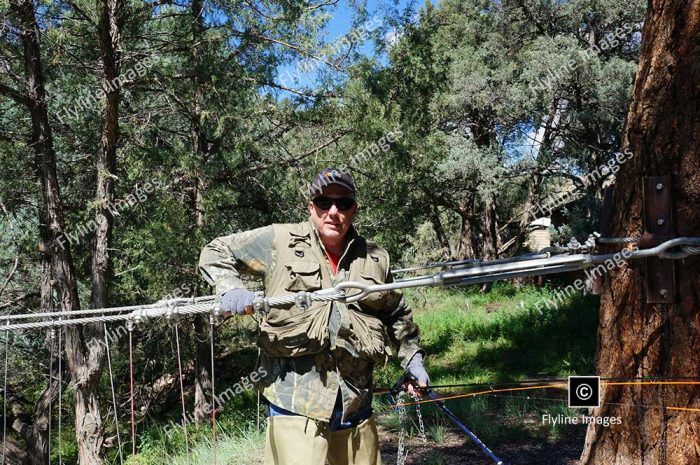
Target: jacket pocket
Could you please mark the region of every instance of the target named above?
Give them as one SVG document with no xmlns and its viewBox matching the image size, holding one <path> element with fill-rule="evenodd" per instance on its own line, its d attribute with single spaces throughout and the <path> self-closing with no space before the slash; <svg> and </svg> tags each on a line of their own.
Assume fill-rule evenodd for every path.
<svg viewBox="0 0 700 465">
<path fill-rule="evenodd" d="M 321 271 L 320 264 L 316 262 L 306 261 L 296 261 L 284 265 L 286 269 L 288 277 L 284 285 L 284 289 L 291 292 L 306 291 L 312 291 L 321 289 Z"/>
<path fill-rule="evenodd" d="M 382 309 L 385 305 L 388 294 L 386 290 L 381 292 L 374 292 L 369 294 L 364 298 L 359 303 L 369 306 L 375 311 Z M 361 281 L 368 285 L 384 284 L 383 280 L 371 273 L 364 271 L 360 273 Z"/>
<path fill-rule="evenodd" d="M 348 338 L 361 358 L 372 361 L 375 363 L 385 363 L 388 357 L 388 353 L 386 349 L 386 338 L 384 325 L 380 319 L 371 315 L 349 308 L 349 314 L 351 331 Z"/>
<path fill-rule="evenodd" d="M 283 357 L 296 357 L 315 354 L 320 352 L 328 347 L 329 343 L 328 321 L 330 309 L 330 305 L 325 303 L 302 312 L 295 312 L 291 311 L 288 317 L 273 320 L 263 319 L 260 324 L 260 330 L 257 341 L 259 346 L 270 356 Z"/>
</svg>

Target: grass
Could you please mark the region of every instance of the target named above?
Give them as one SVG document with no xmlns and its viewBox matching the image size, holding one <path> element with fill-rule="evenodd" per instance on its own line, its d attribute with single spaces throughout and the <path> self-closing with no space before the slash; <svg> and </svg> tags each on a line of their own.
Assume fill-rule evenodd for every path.
<svg viewBox="0 0 700 465">
<path fill-rule="evenodd" d="M 556 418 L 558 414 L 567 417 L 571 417 L 580 415 L 581 411 L 574 409 L 570 409 L 565 402 L 560 402 L 558 403 L 553 403 L 541 409 L 539 414 L 543 415 L 548 414 Z M 548 438 L 553 441 L 558 441 L 567 436 L 570 426 L 558 424 L 551 424 L 547 426 Z"/>
<path fill-rule="evenodd" d="M 169 427 L 160 419 L 153 419 L 139 436 L 138 453 L 136 457 L 132 457 L 129 464 L 150 465 L 161 465 L 165 463 L 172 465 L 200 465 L 213 463 L 212 433 L 210 424 L 205 424 L 197 428 L 191 424 L 187 429 L 187 441 L 189 449 L 186 445 L 184 428 Z M 246 463 L 252 464 L 263 455 L 264 439 L 264 418 L 261 425 L 261 431 L 256 430 L 256 394 L 248 392 L 234 397 L 224 405 L 224 409 L 217 417 L 217 444 L 216 451 L 217 463 L 225 465 Z M 170 421 L 177 422 L 179 418 L 172 417 Z"/>
<path fill-rule="evenodd" d="M 470 294 L 460 290 L 450 291 L 443 301 L 433 288 L 426 291 L 429 308 L 417 310 L 415 318 L 423 333 L 423 346 L 432 357 L 432 377 L 443 382 L 464 380 L 466 375 L 470 382 L 488 382 L 511 381 L 545 375 L 564 376 L 573 372 L 588 371 L 592 368 L 597 322 L 596 299 L 581 297 L 572 299 L 559 309 L 537 309 L 538 303 L 552 296 L 548 288 L 524 288 L 515 294 L 512 287 L 498 286 L 489 295 Z"/>
<path fill-rule="evenodd" d="M 433 385 L 480 383 L 507 383 L 539 378 L 561 378 L 575 374 L 587 374 L 593 372 L 598 320 L 598 300 L 594 296 L 572 295 L 564 299 L 550 288 L 496 284 L 489 293 L 480 293 L 474 289 L 415 289 L 406 294 L 414 309 L 414 319 L 421 329 L 422 345 L 427 354 L 426 367 Z M 462 398 L 448 401 L 447 406 L 484 441 L 495 444 L 543 437 L 553 441 L 562 440 L 571 430 L 571 426 L 551 426 L 542 424 L 541 415 L 545 413 L 569 415 L 560 390 L 537 390 L 520 393 Z M 422 406 L 428 434 L 444 436 L 444 418 L 433 405 Z M 377 371 L 377 384 L 391 386 L 401 374 L 401 367 L 395 362 Z M 396 430 L 395 414 L 379 416 L 379 424 L 389 430 Z M 473 392 L 486 389 L 481 387 L 440 390 L 441 394 Z M 376 410 L 388 412 L 383 401 L 376 399 Z M 545 300 L 553 301 L 559 296 L 558 305 L 543 306 Z"/>
<path fill-rule="evenodd" d="M 438 415 L 434 415 L 433 420 L 429 422 L 427 428 L 426 426 L 428 436 L 436 443 L 442 443 L 445 439 L 448 427 L 448 420 L 443 416 Z"/>
<path fill-rule="evenodd" d="M 242 428 L 232 431 L 221 430 L 217 436 L 216 454 L 217 464 L 230 465 L 246 463 L 251 464 L 259 460 L 262 455 L 264 440 L 264 432 L 257 432 L 254 427 L 247 425 Z M 214 453 L 211 437 L 206 440 L 195 441 L 189 452 L 169 453 L 164 451 L 157 445 L 153 447 L 146 447 L 136 456 L 125 462 L 129 465 L 142 464 L 160 464 L 167 463 L 171 465 L 186 465 L 209 464 L 213 463 Z"/>
<path fill-rule="evenodd" d="M 426 463 L 426 465 L 446 465 L 448 464 L 448 460 L 444 457 L 440 455 L 431 455 Z"/>
</svg>

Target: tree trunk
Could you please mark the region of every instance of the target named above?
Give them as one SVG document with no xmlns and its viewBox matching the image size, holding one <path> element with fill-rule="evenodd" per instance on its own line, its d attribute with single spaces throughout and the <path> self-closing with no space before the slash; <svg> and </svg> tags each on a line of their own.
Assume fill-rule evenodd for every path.
<svg viewBox="0 0 700 465">
<path fill-rule="evenodd" d="M 440 218 L 440 212 L 438 208 L 434 203 L 430 203 L 430 219 L 437 238 L 440 245 L 444 252 L 444 258 L 448 260 L 452 259 L 452 249 L 447 236 L 442 225 Z"/>
<path fill-rule="evenodd" d="M 120 87 L 115 84 L 120 74 L 121 54 L 120 50 L 121 38 L 120 22 L 118 17 L 119 11 L 123 6 L 120 0 L 96 0 L 99 14 L 98 33 L 103 65 L 103 87 L 105 91 L 104 111 L 101 138 L 96 161 L 97 178 L 96 195 L 97 212 L 96 217 L 96 226 L 92 263 L 92 288 L 91 303 L 93 308 L 103 308 L 107 306 L 110 274 L 110 262 L 109 251 L 111 243 L 114 218 L 111 210 L 115 197 L 116 156 L 119 137 L 119 119 Z"/>
<path fill-rule="evenodd" d="M 193 0 L 191 5 L 192 23 L 192 36 L 191 57 L 194 70 L 194 100 L 192 134 L 192 146 L 194 165 L 193 209 L 194 213 L 195 234 L 203 228 L 205 210 L 203 202 L 204 182 L 204 172 L 203 168 L 208 155 L 208 140 L 203 123 L 204 91 L 203 86 L 206 80 L 202 66 L 202 50 L 205 39 L 205 31 L 202 0 Z M 194 417 L 197 425 L 208 420 L 211 412 L 208 411 L 212 388 L 211 381 L 211 354 L 209 341 L 210 333 L 207 315 L 198 315 L 193 318 L 196 344 Z M 196 277 L 198 274 L 198 267 L 196 263 L 194 267 Z"/>
<path fill-rule="evenodd" d="M 96 6 L 99 17 L 97 30 L 101 54 L 103 73 L 102 85 L 105 93 L 101 138 L 96 157 L 96 224 L 91 267 L 91 308 L 104 308 L 108 306 L 109 283 L 111 271 L 110 252 L 114 219 L 112 211 L 115 196 L 116 155 L 119 136 L 119 118 L 120 88 L 116 83 L 120 73 L 121 51 L 121 27 L 119 15 L 123 5 L 120 0 L 96 0 Z M 105 348 L 102 343 L 104 336 L 104 324 L 95 324 L 85 328 L 84 337 L 88 343 L 86 366 L 77 368 L 82 375 L 82 384 L 75 390 L 76 432 L 79 446 L 79 464 L 102 464 L 102 451 L 104 443 L 104 426 L 99 407 L 99 400 L 96 393 L 105 358 Z"/>
<path fill-rule="evenodd" d="M 54 298 L 58 305 L 58 310 L 65 311 L 80 308 L 70 249 L 63 235 L 65 229 L 65 225 L 57 175 L 55 155 L 45 96 L 44 83 L 34 6 L 32 0 L 16 0 L 11 3 L 11 11 L 17 18 L 21 32 L 27 97 L 26 104 L 30 114 L 32 130 L 28 145 L 34 149 L 36 173 L 42 187 L 39 209 L 40 231 L 42 256 L 41 257 L 43 276 L 41 288 L 42 311 L 50 311 L 54 309 Z M 48 423 L 50 415 L 50 407 L 59 390 L 60 374 L 56 372 L 45 391 L 41 394 L 36 406 L 31 430 L 27 437 L 28 449 L 28 459 L 30 464 L 43 465 L 48 462 Z M 56 357 L 52 349 L 52 359 Z"/>
<path fill-rule="evenodd" d="M 482 259 L 487 260 L 498 258 L 498 253 L 500 245 L 500 238 L 498 232 L 496 205 L 496 199 L 490 199 L 483 202 L 482 220 L 481 229 L 483 237 L 483 255 Z"/>
<path fill-rule="evenodd" d="M 482 223 L 480 227 L 483 240 L 482 260 L 492 260 L 498 258 L 500 243 L 500 237 L 498 231 L 496 205 L 496 198 L 488 200 L 485 200 L 482 205 Z M 486 283 L 481 284 L 480 292 L 484 293 L 490 291 L 494 283 Z"/>
<path fill-rule="evenodd" d="M 198 425 L 209 420 L 211 413 L 209 409 L 212 389 L 211 380 L 211 357 L 209 340 L 210 336 L 208 317 L 204 315 L 197 315 L 193 320 L 197 344 L 196 345 L 195 374 L 195 397 L 194 416 L 196 424 Z"/>
<path fill-rule="evenodd" d="M 26 465 L 29 461 L 29 457 L 23 446 L 14 438 L 9 434 L 6 439 L 6 449 L 3 454 L 3 465 Z"/>
<path fill-rule="evenodd" d="M 50 439 L 48 435 L 48 427 L 51 415 L 51 406 L 58 395 L 61 388 L 60 381 L 63 375 L 58 371 L 57 355 L 57 347 L 55 343 L 47 338 L 47 342 L 50 352 L 50 359 L 52 364 L 51 371 L 51 376 L 48 387 L 44 390 L 37 401 L 33 417 L 33 422 L 31 428 L 27 428 L 26 440 L 27 444 L 27 454 L 28 462 L 32 465 L 44 465 L 48 462 L 49 458 L 48 452 Z"/>
<path fill-rule="evenodd" d="M 618 236 L 640 235 L 642 212 L 641 180 L 643 176 L 674 174 L 674 216 L 679 219 L 677 229 L 680 236 L 700 236 L 700 51 L 700 1 L 652 0 L 643 31 L 641 55 L 622 146 L 635 155 L 619 173 L 614 198 L 613 232 Z M 652 377 L 699 377 L 700 371 L 700 257 L 693 256 L 677 262 L 678 303 L 654 305 L 644 303 L 644 263 L 634 262 L 628 267 L 610 273 L 606 280 L 601 306 L 597 361 L 600 376 L 619 378 Z M 589 426 L 581 465 L 606 464 L 644 464 L 689 465 L 700 464 L 700 432 L 697 412 L 656 408 L 649 405 L 699 408 L 700 388 L 696 385 L 670 386 L 607 386 L 602 393 L 602 406 L 595 411 L 596 415 L 621 417 L 623 424 L 615 427 Z"/>
<path fill-rule="evenodd" d="M 42 186 L 42 194 L 39 208 L 42 248 L 49 257 L 51 282 L 47 285 L 42 285 L 42 305 L 50 305 L 53 297 L 58 304 L 58 311 L 78 310 L 80 306 L 70 244 L 65 238 L 64 210 L 61 199 L 56 166 L 56 157 L 46 103 L 44 79 L 34 6 L 32 0 L 14 0 L 11 5 L 13 13 L 18 17 L 21 29 L 27 94 L 32 127 L 30 146 L 34 149 L 37 174 Z M 103 441 L 97 401 L 93 393 L 93 384 L 97 379 L 94 360 L 85 358 L 84 343 L 81 331 L 74 327 L 67 327 L 65 351 L 73 382 L 76 417 L 76 434 L 78 442 L 78 456 L 80 465 L 100 465 L 104 462 L 100 457 Z M 43 464 L 49 460 L 44 458 L 44 446 L 30 460 Z M 37 409 L 48 408 L 52 399 L 50 395 L 50 401 L 37 404 Z"/>
<path fill-rule="evenodd" d="M 533 171 L 531 178 L 528 181 L 528 188 L 525 203 L 518 222 L 518 226 L 514 250 L 514 254 L 520 253 L 528 235 L 528 229 L 530 224 L 533 219 L 538 217 L 536 201 L 536 195 L 541 183 L 541 175 L 537 172 L 539 169 L 539 163 Z"/>
<path fill-rule="evenodd" d="M 459 235 L 459 245 L 457 248 L 457 260 L 463 260 L 470 257 L 474 257 L 475 252 L 474 249 L 474 245 L 472 239 L 473 230 L 472 225 L 474 210 L 474 198 L 470 197 L 467 201 L 464 207 L 460 210 L 459 214 L 462 220 Z"/>
<path fill-rule="evenodd" d="M 537 148 L 537 159 L 530 178 L 528 181 L 526 198 L 520 216 L 513 249 L 515 255 L 521 253 L 523 246 L 527 239 L 529 226 L 532 220 L 539 218 L 545 214 L 537 204 L 536 199 L 543 177 L 541 173 L 552 162 L 549 153 L 557 137 L 562 119 L 565 117 L 568 106 L 568 101 L 557 97 L 552 101 L 549 113 L 544 116 L 536 134 L 534 144 Z"/>
</svg>

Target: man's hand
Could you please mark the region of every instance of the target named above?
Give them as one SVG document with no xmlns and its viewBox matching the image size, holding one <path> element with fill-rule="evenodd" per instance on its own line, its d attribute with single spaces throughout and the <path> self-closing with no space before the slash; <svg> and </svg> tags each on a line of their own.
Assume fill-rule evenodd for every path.
<svg viewBox="0 0 700 465">
<path fill-rule="evenodd" d="M 414 380 L 418 387 L 424 389 L 415 389 L 414 383 L 407 383 L 407 391 L 412 396 L 422 397 L 422 391 L 429 386 L 430 380 L 423 364 L 423 354 L 417 351 L 411 359 L 406 368 L 408 372 Z"/>
<path fill-rule="evenodd" d="M 229 316 L 233 313 L 240 315 L 246 314 L 246 306 L 252 306 L 255 295 L 246 289 L 238 288 L 237 289 L 233 289 L 225 293 L 222 297 L 220 304 L 220 308 L 224 313 L 224 315 Z"/>
</svg>

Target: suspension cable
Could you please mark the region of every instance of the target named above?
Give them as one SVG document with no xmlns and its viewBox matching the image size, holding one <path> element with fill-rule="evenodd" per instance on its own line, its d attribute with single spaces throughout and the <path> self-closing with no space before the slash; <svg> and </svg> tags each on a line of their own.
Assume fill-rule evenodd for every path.
<svg viewBox="0 0 700 465">
<path fill-rule="evenodd" d="M 181 353 L 179 337 L 179 324 L 177 321 L 174 325 L 175 338 L 176 342 L 176 351 L 179 375 L 180 391 L 182 411 L 183 432 L 184 432 L 186 451 L 186 463 L 189 465 L 190 461 L 189 452 L 189 446 L 186 410 L 182 364 L 181 359 Z"/>
<path fill-rule="evenodd" d="M 680 409 L 684 411 L 700 411 L 700 409 L 686 408 L 649 404 L 638 404 L 615 402 L 601 402 L 601 405 L 611 405 L 630 408 L 640 408 L 664 410 L 675 410 Z M 510 399 L 527 400 L 549 402 L 554 402 L 567 404 L 568 400 L 564 398 L 556 398 L 533 396 L 523 396 L 504 394 L 486 394 L 483 396 L 495 398 Z"/>
<path fill-rule="evenodd" d="M 49 357 L 49 372 L 48 393 L 49 397 L 48 414 L 48 438 L 47 442 L 48 452 L 48 465 L 51 465 L 51 452 L 52 430 L 53 396 L 52 398 L 53 382 L 53 360 L 55 341 L 56 333 L 55 329 L 51 329 L 50 334 Z"/>
<path fill-rule="evenodd" d="M 134 311 L 127 314 L 97 316 L 82 318 L 31 322 L 10 325 L 0 327 L 0 331 L 48 328 L 58 326 L 64 326 L 85 324 L 107 322 L 127 322 L 131 320 L 134 323 L 142 322 L 150 318 L 166 316 L 167 306 L 161 305 L 157 307 L 152 305 L 150 306 L 133 306 Z M 180 314 L 187 315 L 191 315 L 205 313 L 211 311 L 212 305 L 218 299 L 214 296 L 210 296 L 209 301 L 195 304 L 185 305 L 180 305 L 178 310 Z M 69 315 L 71 312 L 65 312 L 64 316 Z M 29 313 L 29 317 L 34 316 Z"/>
<path fill-rule="evenodd" d="M 429 385 L 433 389 L 446 389 L 468 387 L 486 387 L 493 389 L 503 387 L 513 387 L 535 385 L 550 383 L 566 383 L 568 378 L 550 378 L 539 378 L 508 382 L 460 383 L 433 385 Z M 638 377 L 600 377 L 601 382 L 630 382 L 643 381 L 651 384 L 655 383 L 673 381 L 677 382 L 692 381 L 700 381 L 700 377 L 686 376 L 688 377 L 648 377 L 640 376 Z M 373 388 L 373 394 L 382 394 L 391 392 L 395 387 L 383 386 L 377 386 Z"/>
<path fill-rule="evenodd" d="M 130 379 L 130 397 L 131 431 L 132 453 L 132 457 L 136 457 L 135 419 L 134 398 L 134 384 L 133 343 L 133 326 L 130 320 L 127 329 L 128 327 L 129 337 L 129 357 Z"/>
<path fill-rule="evenodd" d="M 62 456 L 62 401 L 63 379 L 63 374 L 62 357 L 63 353 L 62 336 L 62 328 L 58 328 L 58 374 L 59 380 L 58 403 L 58 447 L 59 465 L 63 465 Z"/>
<path fill-rule="evenodd" d="M 620 238 L 608 237 L 599 237 L 595 240 L 599 243 L 604 244 L 631 244 L 638 243 L 640 239 L 639 237 L 624 237 Z"/>
<path fill-rule="evenodd" d="M 8 381 L 8 362 L 9 358 L 10 342 L 11 335 L 12 334 L 8 333 L 5 342 L 5 353 L 4 376 L 3 399 L 3 439 L 2 460 L 1 465 L 5 465 L 5 454 L 7 450 L 7 413 Z M 11 324 L 7 320 L 7 325 Z"/>
<path fill-rule="evenodd" d="M 162 300 L 152 304 L 142 305 L 136 305 L 95 309 L 86 309 L 71 311 L 49 312 L 22 314 L 12 314 L 2 315 L 2 319 L 6 320 L 27 319 L 58 317 L 73 317 L 81 315 L 101 315 L 107 313 L 112 313 L 129 312 L 124 314 L 122 319 L 127 320 L 130 313 L 132 313 L 136 310 L 156 309 L 165 307 L 169 304 L 174 305 L 189 303 L 209 303 L 217 299 L 215 296 L 203 296 L 195 299 L 187 298 L 177 298 Z M 119 321 L 117 320 L 106 320 L 109 321 Z"/>
<path fill-rule="evenodd" d="M 621 261 L 654 257 L 669 259 L 681 259 L 700 254 L 700 237 L 682 237 L 668 240 L 653 248 L 604 254 L 581 253 L 541 257 L 542 254 L 480 262 L 476 265 L 456 268 L 431 275 L 410 278 L 389 283 L 368 285 L 360 282 L 347 281 L 338 284 L 334 287 L 313 292 L 301 292 L 274 297 L 266 297 L 261 293 L 257 293 L 254 303 L 255 310 L 264 313 L 271 307 L 295 304 L 302 308 L 308 308 L 313 301 L 340 301 L 347 304 L 362 300 L 372 293 L 417 287 L 436 286 L 461 286 L 529 276 L 539 276 L 587 269 L 609 263 L 618 266 Z M 218 298 L 214 296 L 196 298 L 196 304 L 186 298 L 168 300 L 145 306 L 120 307 L 132 309 L 132 313 L 61 320 L 40 321 L 1 326 L 0 331 L 47 328 L 57 326 L 128 320 L 138 323 L 149 318 L 162 317 L 175 313 L 182 315 L 202 314 L 212 311 L 212 306 L 218 310 Z M 583 246 L 577 243 L 570 246 L 572 251 L 588 250 L 589 245 Z M 42 314 L 8 315 L 8 319 L 15 317 L 31 318 Z M 71 316 L 71 312 L 55 312 L 52 316 Z"/>
<path fill-rule="evenodd" d="M 213 461 L 213 465 L 217 464 L 216 455 L 217 442 L 216 433 L 216 414 L 217 406 L 216 402 L 215 379 L 214 339 L 215 323 L 215 316 L 213 313 L 209 316 L 210 328 L 211 368 L 211 378 L 212 400 L 212 441 Z"/>
<path fill-rule="evenodd" d="M 114 411 L 114 417 L 117 440 L 120 462 L 123 465 L 124 462 L 123 457 L 122 445 L 119 426 L 118 405 L 116 399 L 116 397 L 113 372 L 111 358 L 111 352 L 108 334 L 107 324 L 104 322 L 104 337 L 110 382 L 111 392 Z"/>
</svg>

